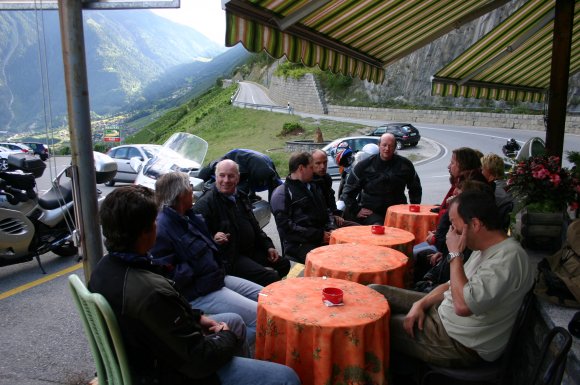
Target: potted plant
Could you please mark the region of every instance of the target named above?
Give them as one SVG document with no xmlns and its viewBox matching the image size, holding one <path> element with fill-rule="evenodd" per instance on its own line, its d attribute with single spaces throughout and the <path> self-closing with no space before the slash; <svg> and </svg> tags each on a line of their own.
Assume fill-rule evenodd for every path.
<svg viewBox="0 0 580 385">
<path fill-rule="evenodd" d="M 560 165 L 560 159 L 555 156 L 542 155 L 537 157 L 533 157 L 516 164 L 508 174 L 507 189 L 514 197 L 516 201 L 516 222 L 512 230 L 525 247 L 541 247 L 551 249 L 556 249 L 560 247 L 563 232 L 570 218 L 567 210 L 575 211 L 578 207 L 578 194 L 580 190 L 580 183 L 577 177 L 568 170 Z"/>
</svg>

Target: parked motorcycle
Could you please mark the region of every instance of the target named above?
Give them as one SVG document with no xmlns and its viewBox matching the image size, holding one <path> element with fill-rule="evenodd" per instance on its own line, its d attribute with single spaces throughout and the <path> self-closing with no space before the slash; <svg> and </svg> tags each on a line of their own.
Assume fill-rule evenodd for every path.
<svg viewBox="0 0 580 385">
<path fill-rule="evenodd" d="M 204 139 L 192 134 L 180 132 L 172 135 L 163 145 L 162 149 L 152 158 L 144 162 L 136 157 L 130 158 L 130 165 L 137 173 L 135 184 L 141 185 L 154 189 L 156 180 L 162 175 L 169 172 L 179 171 L 187 173 L 190 178 L 190 182 L 193 188 L 196 199 L 200 197 L 208 186 L 204 185 L 204 180 L 199 178 L 199 173 L 207 152 L 208 144 Z M 253 211 L 261 227 L 265 226 L 270 222 L 271 212 L 268 201 L 260 200 L 252 201 Z"/>
<path fill-rule="evenodd" d="M 46 274 L 40 259 L 40 255 L 50 252 L 64 257 L 76 255 L 79 249 L 76 239 L 71 165 L 67 167 L 56 175 L 49 190 L 39 196 L 37 190 L 36 179 L 42 175 L 46 166 L 40 159 L 17 154 L 8 156 L 8 171 L 0 172 L 0 267 L 25 262 L 36 259 L 42 272 Z M 116 163 L 108 156 L 94 152 L 97 183 L 103 183 L 113 178 L 116 172 Z"/>
</svg>

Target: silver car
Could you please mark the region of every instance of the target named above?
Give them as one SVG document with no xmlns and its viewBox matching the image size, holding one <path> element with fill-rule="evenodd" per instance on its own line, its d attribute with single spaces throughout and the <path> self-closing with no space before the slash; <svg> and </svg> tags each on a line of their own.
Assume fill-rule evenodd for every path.
<svg viewBox="0 0 580 385">
<path fill-rule="evenodd" d="M 20 153 L 20 151 L 19 150 L 15 150 L 2 146 L 0 146 L 0 171 L 6 171 L 8 168 L 8 160 L 7 160 L 9 155 L 15 153 Z"/>
<path fill-rule="evenodd" d="M 108 182 L 104 183 L 108 186 L 114 186 L 116 182 L 133 183 L 137 176 L 137 174 L 130 164 L 130 159 L 136 157 L 141 161 L 146 162 L 157 154 L 162 147 L 161 145 L 149 144 L 135 144 L 133 145 L 123 145 L 116 147 L 110 149 L 107 153 L 117 164 L 117 172 L 114 178 Z"/>
</svg>

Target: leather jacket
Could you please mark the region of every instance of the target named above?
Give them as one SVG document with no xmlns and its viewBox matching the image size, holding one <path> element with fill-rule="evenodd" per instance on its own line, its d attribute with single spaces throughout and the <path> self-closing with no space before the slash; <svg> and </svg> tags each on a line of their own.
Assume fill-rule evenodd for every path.
<svg viewBox="0 0 580 385">
<path fill-rule="evenodd" d="M 88 286 L 90 291 L 102 294 L 111 306 L 116 316 L 125 345 L 134 383 L 145 384 L 175 385 L 180 384 L 219 384 L 219 379 L 215 372 L 232 358 L 236 349 L 237 338 L 232 331 L 221 331 L 215 334 L 205 335 L 199 322 L 201 313 L 197 310 L 192 309 L 188 301 L 175 290 L 171 281 L 154 272 L 155 268 L 147 258 L 126 253 L 120 257 L 112 253 L 101 259 L 93 272 Z"/>
<path fill-rule="evenodd" d="M 324 232 L 335 228 L 334 222 L 329 209 L 326 207 L 325 198 L 314 183 L 310 183 L 310 189 L 301 181 L 292 179 L 288 176 L 284 184 L 277 187 L 272 196 L 271 203 L 272 211 L 276 221 L 278 231 L 284 242 L 284 246 L 286 251 L 291 254 L 294 246 L 301 243 L 322 244 Z"/>
<path fill-rule="evenodd" d="M 378 154 L 363 160 L 356 165 L 349 175 L 341 197 L 345 203 L 347 212 L 349 217 L 355 217 L 361 208 L 371 209 L 374 213 L 384 216 L 388 208 L 392 205 L 408 203 L 405 194 L 405 189 L 408 189 L 410 203 L 417 204 L 421 203 L 422 191 L 420 180 L 411 161 L 396 154 L 389 160 L 384 162 Z"/>
</svg>

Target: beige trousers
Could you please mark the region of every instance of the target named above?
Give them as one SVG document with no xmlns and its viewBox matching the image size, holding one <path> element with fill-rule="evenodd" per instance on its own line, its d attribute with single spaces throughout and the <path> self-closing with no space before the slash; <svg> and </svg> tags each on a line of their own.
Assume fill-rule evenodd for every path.
<svg viewBox="0 0 580 385">
<path fill-rule="evenodd" d="M 396 357 L 398 352 L 418 359 L 424 362 L 440 366 L 451 367 L 465 367 L 472 366 L 483 361 L 475 351 L 464 346 L 448 336 L 437 311 L 438 305 L 427 309 L 422 331 L 415 325 L 414 338 L 408 335 L 404 329 L 404 320 L 412 305 L 427 294 L 384 285 L 373 285 L 369 287 L 383 294 L 388 301 L 391 309 L 390 330 L 390 341 L 391 357 Z"/>
</svg>

